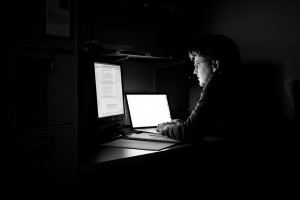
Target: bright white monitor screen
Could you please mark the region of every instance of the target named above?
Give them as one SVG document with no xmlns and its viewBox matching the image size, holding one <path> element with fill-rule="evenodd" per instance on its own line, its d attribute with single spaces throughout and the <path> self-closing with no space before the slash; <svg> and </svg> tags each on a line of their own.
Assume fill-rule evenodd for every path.
<svg viewBox="0 0 300 200">
<path fill-rule="evenodd" d="M 124 108 L 124 102 L 121 71 L 121 66 L 116 64 L 108 64 L 96 62 L 94 64 L 95 73 L 96 89 L 97 102 L 98 118 L 102 118 L 107 117 L 123 114 L 125 113 Z"/>
<path fill-rule="evenodd" d="M 144 127 L 152 127 L 156 126 L 160 123 L 165 122 L 169 122 L 171 119 L 171 115 L 169 106 L 167 96 L 166 94 L 126 94 L 128 107 L 130 114 L 132 126 L 133 128 Z"/>
</svg>

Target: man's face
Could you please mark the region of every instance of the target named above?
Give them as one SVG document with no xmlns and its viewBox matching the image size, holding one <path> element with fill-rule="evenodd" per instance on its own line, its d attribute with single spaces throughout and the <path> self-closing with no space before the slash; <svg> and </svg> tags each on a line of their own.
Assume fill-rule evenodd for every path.
<svg viewBox="0 0 300 200">
<path fill-rule="evenodd" d="M 203 56 L 196 56 L 194 59 L 194 65 L 195 67 L 193 72 L 196 76 L 197 75 L 199 81 L 199 85 L 202 87 L 204 87 L 210 76 L 213 72 L 212 61 L 204 58 Z"/>
</svg>

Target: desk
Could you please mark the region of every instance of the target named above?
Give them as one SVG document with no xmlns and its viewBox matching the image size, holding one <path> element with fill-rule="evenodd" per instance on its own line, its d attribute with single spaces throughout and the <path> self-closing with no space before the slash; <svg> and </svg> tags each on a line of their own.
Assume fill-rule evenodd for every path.
<svg viewBox="0 0 300 200">
<path fill-rule="evenodd" d="M 208 147 L 216 148 L 212 147 L 220 144 L 223 140 L 212 138 L 208 138 L 204 140 L 203 145 L 197 146 L 189 144 L 180 144 L 158 151 L 154 151 L 135 149 L 101 146 L 101 145 L 89 150 L 81 160 L 79 169 L 80 171 L 79 184 L 83 185 L 85 190 L 93 188 L 96 190 L 100 188 L 105 188 L 104 190 L 116 187 L 120 185 L 124 188 L 130 188 L 133 184 L 136 187 L 140 187 L 153 184 L 164 180 L 169 182 L 182 181 L 188 181 L 192 177 L 196 179 L 197 176 L 201 176 L 201 180 L 204 180 L 202 172 L 209 173 L 207 169 L 211 169 L 220 168 L 220 164 L 216 160 L 214 155 L 214 162 L 208 162 L 207 159 L 212 156 Z M 143 186 L 137 186 L 137 183 L 141 184 Z"/>
<path fill-rule="evenodd" d="M 177 145 L 158 151 L 145 150 L 139 149 L 121 148 L 117 147 L 99 146 L 90 150 L 86 155 L 86 157 L 82 159 L 81 170 L 88 172 L 88 171 L 92 171 L 104 169 L 111 167 L 114 167 L 128 164 L 132 164 L 143 161 L 146 161 L 150 159 L 154 159 L 161 158 L 165 156 L 168 156 L 191 149 L 194 146 L 190 144 L 177 144 Z"/>
<path fill-rule="evenodd" d="M 164 180 L 174 182 L 179 176 L 173 170 L 177 171 L 183 163 L 187 163 L 187 158 L 184 158 L 184 155 L 188 155 L 188 151 L 192 152 L 193 146 L 189 144 L 178 144 L 167 149 L 156 151 L 122 148 L 116 147 L 100 146 L 90 151 L 88 155 L 82 162 L 80 166 L 79 181 L 80 189 L 90 194 L 99 191 L 109 194 L 111 193 L 112 189 L 117 188 L 116 190 L 124 192 L 133 188 L 143 190 L 147 187 L 153 187 L 153 184 Z"/>
</svg>

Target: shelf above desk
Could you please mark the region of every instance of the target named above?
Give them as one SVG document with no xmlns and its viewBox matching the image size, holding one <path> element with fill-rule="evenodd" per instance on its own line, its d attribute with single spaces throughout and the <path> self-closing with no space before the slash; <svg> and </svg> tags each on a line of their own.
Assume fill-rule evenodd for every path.
<svg viewBox="0 0 300 200">
<path fill-rule="evenodd" d="M 149 52 L 138 51 L 133 49 L 125 49 L 114 47 L 116 48 L 108 48 L 100 44 L 94 42 L 90 42 L 81 48 L 81 51 L 84 52 L 99 56 L 106 57 L 113 57 L 118 58 L 120 59 L 116 61 L 122 60 L 133 59 L 139 59 L 154 60 L 165 61 L 180 60 L 184 60 L 187 58 L 175 58 L 174 56 L 170 55 L 166 55 L 161 53 Z"/>
</svg>

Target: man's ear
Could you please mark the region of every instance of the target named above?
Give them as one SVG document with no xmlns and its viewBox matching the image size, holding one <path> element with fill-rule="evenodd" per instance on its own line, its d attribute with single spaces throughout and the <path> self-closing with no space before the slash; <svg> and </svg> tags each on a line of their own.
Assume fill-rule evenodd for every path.
<svg viewBox="0 0 300 200">
<path fill-rule="evenodd" d="M 213 72 L 215 72 L 219 67 L 219 60 L 213 60 L 213 64 L 212 62 L 213 68 Z"/>
</svg>

